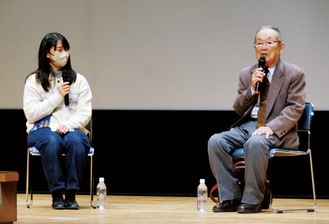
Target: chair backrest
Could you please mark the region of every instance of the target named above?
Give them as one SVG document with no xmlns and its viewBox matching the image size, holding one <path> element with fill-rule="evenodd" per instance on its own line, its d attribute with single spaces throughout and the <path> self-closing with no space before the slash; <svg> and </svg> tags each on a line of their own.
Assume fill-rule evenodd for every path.
<svg viewBox="0 0 329 224">
<path fill-rule="evenodd" d="M 89 122 L 86 126 L 85 128 L 89 131 L 88 134 L 89 142 L 91 145 L 92 146 L 93 145 L 92 138 L 93 130 L 92 117 Z"/>
<path fill-rule="evenodd" d="M 314 107 L 312 103 L 308 102 L 306 102 L 305 105 L 305 107 L 302 115 L 298 122 L 298 126 L 297 127 L 300 140 L 300 143 L 299 150 L 307 151 L 310 147 L 310 142 L 311 128 L 311 124 L 312 118 L 314 115 Z"/>
<path fill-rule="evenodd" d="M 298 122 L 298 130 L 310 130 L 311 126 L 311 121 L 314 114 L 314 107 L 312 103 L 306 102 L 305 105 L 305 107 L 302 115 Z"/>
</svg>

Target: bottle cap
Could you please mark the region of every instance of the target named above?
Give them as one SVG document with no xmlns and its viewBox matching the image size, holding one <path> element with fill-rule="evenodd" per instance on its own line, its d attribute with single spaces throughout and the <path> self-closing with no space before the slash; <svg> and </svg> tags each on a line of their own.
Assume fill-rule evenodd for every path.
<svg viewBox="0 0 329 224">
<path fill-rule="evenodd" d="M 99 181 L 102 182 L 104 182 L 104 177 L 99 177 Z"/>
<path fill-rule="evenodd" d="M 205 183 L 205 179 L 200 179 L 200 184 L 204 184 Z"/>
</svg>

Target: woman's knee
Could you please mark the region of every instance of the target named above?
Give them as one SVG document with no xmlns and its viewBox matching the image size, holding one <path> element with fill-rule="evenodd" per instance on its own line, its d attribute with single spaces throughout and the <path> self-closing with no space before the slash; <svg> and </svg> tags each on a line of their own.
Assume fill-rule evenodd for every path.
<svg viewBox="0 0 329 224">
<path fill-rule="evenodd" d="M 53 132 L 49 132 L 48 134 L 39 137 L 39 141 L 38 139 L 36 143 L 37 148 L 47 148 L 60 149 L 61 147 L 62 142 L 61 138 L 57 133 Z"/>
</svg>

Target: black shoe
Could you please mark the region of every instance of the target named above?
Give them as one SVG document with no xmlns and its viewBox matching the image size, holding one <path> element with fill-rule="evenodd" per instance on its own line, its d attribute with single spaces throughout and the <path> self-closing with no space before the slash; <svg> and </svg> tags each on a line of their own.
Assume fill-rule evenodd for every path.
<svg viewBox="0 0 329 224">
<path fill-rule="evenodd" d="M 232 200 L 224 201 L 222 203 L 218 204 L 213 207 L 213 212 L 233 212 L 237 211 L 238 206 L 240 205 L 241 201 L 237 199 Z"/>
<path fill-rule="evenodd" d="M 242 203 L 244 204 L 239 205 L 237 209 L 237 212 L 240 213 L 257 213 L 261 212 L 262 208 L 261 210 L 261 205 L 256 205 L 246 204 Z"/>
<path fill-rule="evenodd" d="M 61 196 L 56 196 L 58 197 L 53 197 L 52 208 L 55 209 L 65 209 L 65 204 L 63 200 L 63 197 Z"/>
<path fill-rule="evenodd" d="M 65 201 L 65 208 L 68 209 L 78 210 L 79 208 L 79 204 L 77 202 L 75 198 L 75 195 L 68 195 L 70 196 L 66 196 Z"/>
</svg>

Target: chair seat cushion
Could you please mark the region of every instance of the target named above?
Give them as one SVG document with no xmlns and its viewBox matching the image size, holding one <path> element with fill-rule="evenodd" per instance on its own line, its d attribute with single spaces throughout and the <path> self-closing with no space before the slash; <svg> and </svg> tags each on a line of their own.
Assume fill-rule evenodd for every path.
<svg viewBox="0 0 329 224">
<path fill-rule="evenodd" d="M 244 148 L 238 148 L 233 152 L 232 156 L 236 158 L 243 157 L 244 157 Z"/>
<path fill-rule="evenodd" d="M 34 146 L 30 147 L 29 148 L 30 155 L 35 156 L 39 156 L 41 155 L 39 150 Z M 89 151 L 88 156 L 90 156 L 94 155 L 94 149 L 92 146 Z"/>
<path fill-rule="evenodd" d="M 304 151 L 294 150 L 279 148 L 272 148 L 271 150 L 270 148 L 270 153 L 269 157 L 273 157 L 278 156 L 276 157 L 285 156 L 295 156 L 306 155 L 310 152 L 308 151 Z M 238 148 L 233 152 L 232 157 L 235 158 L 243 158 L 244 156 L 244 148 Z"/>
</svg>

